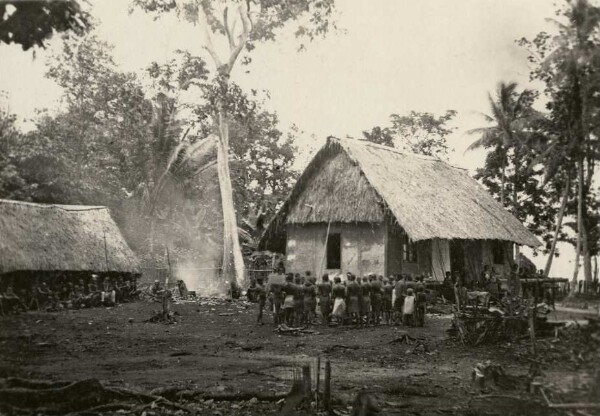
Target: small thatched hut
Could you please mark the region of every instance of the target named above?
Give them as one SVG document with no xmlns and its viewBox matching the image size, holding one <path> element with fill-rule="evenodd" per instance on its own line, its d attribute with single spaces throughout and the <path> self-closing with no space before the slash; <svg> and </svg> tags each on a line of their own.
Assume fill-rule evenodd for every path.
<svg viewBox="0 0 600 416">
<path fill-rule="evenodd" d="M 472 278 L 479 275 L 483 264 L 494 266 L 502 274 L 513 261 L 513 244 L 536 246 L 540 243 L 525 227 L 486 192 L 466 171 L 434 158 L 412 154 L 361 140 L 329 138 L 325 146 L 319 150 L 299 179 L 292 192 L 266 230 L 260 244 L 261 248 L 286 253 L 287 271 L 298 272 L 309 270 L 320 274 L 325 271 L 332 273 L 351 271 L 361 276 L 370 272 L 386 275 L 401 273 L 428 274 L 441 281 L 445 271 L 460 269 Z"/>
<path fill-rule="evenodd" d="M 138 275 L 140 270 L 138 260 L 125 241 L 119 229 L 111 217 L 108 208 L 101 206 L 79 206 L 30 203 L 0 199 L 0 276 L 16 278 L 23 275 L 36 276 L 50 276 L 57 273 L 85 276 L 94 273 L 102 275 Z"/>
</svg>

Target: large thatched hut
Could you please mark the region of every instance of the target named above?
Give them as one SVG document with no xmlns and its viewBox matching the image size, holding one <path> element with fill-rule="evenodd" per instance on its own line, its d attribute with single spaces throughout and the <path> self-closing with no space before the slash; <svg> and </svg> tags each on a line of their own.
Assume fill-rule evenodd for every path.
<svg viewBox="0 0 600 416">
<path fill-rule="evenodd" d="M 483 264 L 494 266 L 502 274 L 514 260 L 513 244 L 535 246 L 540 243 L 522 224 L 487 193 L 466 171 L 434 158 L 401 152 L 395 149 L 360 140 L 329 138 L 323 148 L 319 150 L 299 179 L 292 192 L 266 230 L 260 244 L 261 248 L 286 253 L 287 270 L 293 272 L 313 271 L 334 273 L 350 271 L 361 276 L 369 272 L 386 275 L 401 273 L 428 274 L 441 281 L 445 271 L 459 270 L 472 278 L 479 275 Z"/>
<path fill-rule="evenodd" d="M 21 277 L 50 278 L 58 274 L 82 277 L 95 273 L 101 275 L 119 275 L 132 277 L 138 275 L 140 270 L 138 260 L 125 241 L 119 229 L 111 217 L 108 208 L 101 206 L 80 206 L 31 203 L 0 199 L 0 275 L 4 281 L 8 278 L 16 284 L 20 286 Z"/>
</svg>

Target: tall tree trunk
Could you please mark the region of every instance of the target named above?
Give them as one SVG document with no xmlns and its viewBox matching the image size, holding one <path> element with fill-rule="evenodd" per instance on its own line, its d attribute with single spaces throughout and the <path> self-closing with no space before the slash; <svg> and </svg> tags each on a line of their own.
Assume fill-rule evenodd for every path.
<svg viewBox="0 0 600 416">
<path fill-rule="evenodd" d="M 219 127 L 220 137 L 217 154 L 218 174 L 222 205 L 224 231 L 223 238 L 223 250 L 222 275 L 226 278 L 235 277 L 237 283 L 240 284 L 244 281 L 245 268 L 239 240 L 236 213 L 233 198 L 233 191 L 229 168 L 229 126 L 225 116 L 221 109 L 219 112 Z"/>
<path fill-rule="evenodd" d="M 562 227 L 562 223 L 568 199 L 569 190 L 570 186 L 570 175 L 567 175 L 562 196 L 562 200 L 557 221 L 553 239 L 546 265 L 544 271 L 544 276 L 548 278 L 550 272 L 553 260 L 559 233 Z"/>
<path fill-rule="evenodd" d="M 503 157 L 503 162 L 501 174 L 501 196 L 500 194 L 502 208 L 503 207 L 505 207 L 505 185 L 506 177 L 505 173 L 506 169 L 506 159 L 507 158 Z"/>
<path fill-rule="evenodd" d="M 581 242 L 581 252 L 584 258 L 584 276 L 586 283 L 592 280 L 591 258 L 589 248 L 586 223 L 585 201 L 584 184 L 584 160 L 583 155 L 579 157 L 578 166 L 578 177 L 579 181 L 578 188 L 579 192 L 578 201 L 578 232 L 581 236 L 580 240 Z"/>
<path fill-rule="evenodd" d="M 245 268 L 239 240 L 236 213 L 233 198 L 233 194 L 229 166 L 229 124 L 227 118 L 227 113 L 222 102 L 218 106 L 219 145 L 217 155 L 217 165 L 224 223 L 222 275 L 226 278 L 234 277 L 231 269 L 234 268 L 236 281 L 239 285 L 243 282 L 245 275 Z M 204 32 L 206 44 L 205 48 L 213 59 L 218 74 L 224 83 L 223 87 L 228 85 L 231 72 L 237 59 L 247 42 L 251 25 L 249 14 L 249 2 L 242 1 L 238 4 L 242 27 L 242 34 L 235 39 L 230 29 L 225 12 L 223 23 L 230 49 L 230 54 L 227 62 L 222 62 L 217 53 L 213 43 L 208 19 L 203 6 L 199 7 L 199 22 Z M 222 89 L 226 92 L 227 88 Z"/>
<path fill-rule="evenodd" d="M 574 284 L 577 285 L 577 281 L 579 270 L 579 262 L 582 246 L 582 242 L 584 233 L 582 231 L 584 227 L 583 220 L 583 165 L 581 157 L 577 165 L 578 172 L 577 176 L 578 180 L 578 197 L 577 220 L 577 236 L 576 255 L 574 268 L 573 281 Z"/>
</svg>

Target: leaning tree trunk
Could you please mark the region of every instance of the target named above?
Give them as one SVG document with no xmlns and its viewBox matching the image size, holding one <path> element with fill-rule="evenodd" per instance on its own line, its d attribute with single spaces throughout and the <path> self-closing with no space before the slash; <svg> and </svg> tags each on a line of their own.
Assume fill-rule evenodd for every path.
<svg viewBox="0 0 600 416">
<path fill-rule="evenodd" d="M 229 127 L 225 116 L 222 111 L 219 111 L 219 124 L 220 138 L 218 146 L 217 157 L 218 177 L 222 204 L 223 222 L 223 249 L 222 276 L 225 278 L 235 277 L 237 283 L 242 284 L 244 277 L 244 263 L 241 250 L 237 225 L 237 221 L 233 198 L 233 190 L 229 168 Z"/>
<path fill-rule="evenodd" d="M 552 244 L 544 271 L 544 276 L 548 277 L 550 272 L 553 260 L 559 234 L 562 227 L 562 223 L 566 207 L 568 201 L 568 197 L 570 184 L 570 175 L 568 175 L 565 184 L 565 188 L 563 192 L 561 205 L 558 216 Z"/>
</svg>

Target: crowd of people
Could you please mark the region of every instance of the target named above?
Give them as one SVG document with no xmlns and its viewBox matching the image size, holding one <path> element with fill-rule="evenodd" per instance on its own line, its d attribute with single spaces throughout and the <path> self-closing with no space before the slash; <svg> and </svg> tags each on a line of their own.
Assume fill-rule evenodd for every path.
<svg viewBox="0 0 600 416">
<path fill-rule="evenodd" d="M 289 273 L 285 275 L 271 274 L 266 283 L 261 277 L 248 289 L 248 297 L 255 300 L 258 304 L 257 323 L 263 324 L 265 306 L 268 302 L 273 313 L 273 321 L 275 325 L 284 324 L 294 327 L 320 322 L 326 325 L 359 325 L 400 324 L 412 326 L 423 326 L 427 301 L 422 275 L 414 278 L 409 274 L 387 278 L 370 273 L 361 279 L 348 271 L 344 282 L 339 274 L 331 282 L 329 274 L 324 274 L 319 283 L 308 270 L 304 275 Z"/>
<path fill-rule="evenodd" d="M 534 284 L 527 283 L 535 276 L 541 283 L 543 274 L 529 272 L 513 264 L 507 276 L 501 276 L 492 266 L 483 265 L 481 274 L 470 280 L 461 271 L 446 272 L 444 280 L 434 291 L 426 289 L 427 277 L 401 274 L 387 278 L 370 273 L 362 278 L 348 272 L 344 281 L 341 275 L 336 275 L 331 282 L 329 274 L 324 274 L 318 283 L 309 270 L 303 274 L 275 272 L 266 279 L 258 277 L 251 285 L 247 292 L 248 298 L 258 303 L 257 322 L 262 325 L 267 302 L 272 313 L 274 325 L 284 323 L 290 327 L 316 323 L 340 325 L 351 324 L 359 325 L 400 324 L 414 326 L 424 326 L 426 306 L 432 296 L 439 296 L 447 302 L 454 303 L 459 310 L 468 304 L 487 307 L 492 303 L 527 297 L 535 290 L 536 299 L 554 305 L 555 283 Z"/>
<path fill-rule="evenodd" d="M 53 279 L 43 280 L 33 285 L 22 286 L 18 289 L 14 288 L 13 283 L 9 281 L 0 293 L 0 314 L 4 315 L 17 313 L 32 310 L 57 311 L 65 309 L 76 309 L 103 306 L 113 306 L 118 303 L 133 301 L 139 297 L 140 292 L 137 288 L 136 277 L 105 277 L 101 282 L 98 275 L 92 274 L 88 279 L 82 278 L 76 279 L 66 276 L 59 276 Z M 4 286 L 0 282 L 0 287 Z"/>
</svg>

